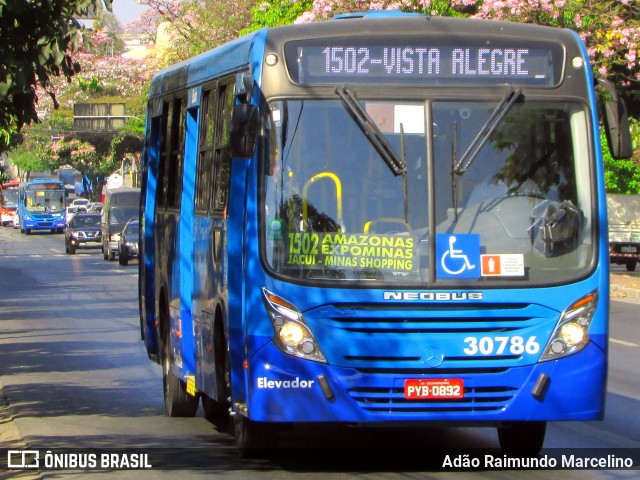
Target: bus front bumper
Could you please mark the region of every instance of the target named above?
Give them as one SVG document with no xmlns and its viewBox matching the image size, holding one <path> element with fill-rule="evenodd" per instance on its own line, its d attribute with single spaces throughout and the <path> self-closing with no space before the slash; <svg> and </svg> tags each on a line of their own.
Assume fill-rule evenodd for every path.
<svg viewBox="0 0 640 480">
<path fill-rule="evenodd" d="M 454 422 L 461 425 L 480 423 L 499 424 L 506 421 L 598 420 L 603 417 L 606 388 L 606 356 L 593 342 L 579 353 L 562 359 L 509 369 L 496 373 L 439 374 L 435 368 L 422 375 L 415 373 L 369 373 L 350 368 L 339 368 L 311 361 L 298 359 L 281 352 L 273 343 L 268 343 L 249 360 L 247 403 L 249 419 L 267 422 L 321 422 L 378 423 L 404 425 L 419 422 Z M 404 385 L 406 379 L 449 378 L 453 376 L 464 380 L 464 397 L 456 400 L 405 400 Z M 540 391 L 540 380 L 546 378 L 544 389 Z"/>
<path fill-rule="evenodd" d="M 66 221 L 64 218 L 58 219 L 50 219 L 38 220 L 28 219 L 26 216 L 21 227 L 24 230 L 34 230 L 57 229 L 64 229 L 66 226 Z"/>
</svg>

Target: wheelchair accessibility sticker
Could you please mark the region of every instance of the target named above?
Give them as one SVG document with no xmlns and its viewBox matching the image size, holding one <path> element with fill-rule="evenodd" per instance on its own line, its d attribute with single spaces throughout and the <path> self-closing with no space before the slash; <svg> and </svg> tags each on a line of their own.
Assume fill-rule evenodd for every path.
<svg viewBox="0 0 640 480">
<path fill-rule="evenodd" d="M 480 236 L 477 234 L 436 234 L 436 275 L 440 278 L 479 278 L 481 274 L 480 251 Z"/>
</svg>

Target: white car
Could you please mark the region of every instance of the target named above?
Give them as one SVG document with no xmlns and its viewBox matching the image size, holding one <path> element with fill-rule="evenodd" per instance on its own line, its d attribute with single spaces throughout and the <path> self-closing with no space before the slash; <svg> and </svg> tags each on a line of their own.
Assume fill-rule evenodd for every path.
<svg viewBox="0 0 640 480">
<path fill-rule="evenodd" d="M 68 225 L 70 221 L 76 213 L 87 213 L 87 207 L 82 205 L 73 205 L 73 204 L 65 208 L 66 220 L 67 225 Z"/>
<path fill-rule="evenodd" d="M 91 203 L 88 199 L 82 198 L 75 198 L 70 205 L 71 206 L 83 206 L 88 209 L 91 205 Z"/>
</svg>

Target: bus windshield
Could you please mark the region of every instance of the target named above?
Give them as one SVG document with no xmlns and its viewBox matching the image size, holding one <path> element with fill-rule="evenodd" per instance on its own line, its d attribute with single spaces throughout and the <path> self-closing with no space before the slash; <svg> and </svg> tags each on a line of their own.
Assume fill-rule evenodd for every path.
<svg viewBox="0 0 640 480">
<path fill-rule="evenodd" d="M 18 203 L 18 191 L 17 187 L 12 189 L 4 189 L 0 191 L 0 204 L 5 207 L 16 207 Z"/>
<path fill-rule="evenodd" d="M 26 200 L 25 207 L 26 212 L 33 213 L 51 213 L 65 211 L 65 190 L 42 190 L 26 190 L 25 193 Z"/>
<path fill-rule="evenodd" d="M 523 286 L 556 284 L 585 275 L 594 261 L 589 162 L 587 112 L 582 104 L 560 101 L 532 101 L 518 96 L 499 116 L 500 98 L 490 101 L 358 101 L 366 113 L 365 123 L 375 121 L 375 128 L 393 150 L 394 163 L 380 156 L 375 136 L 341 100 L 281 100 L 271 103 L 265 127 L 269 152 L 264 156 L 264 217 L 262 234 L 265 263 L 274 273 L 299 281 L 360 281 L 394 285 L 456 282 L 460 284 L 519 282 Z"/>
</svg>

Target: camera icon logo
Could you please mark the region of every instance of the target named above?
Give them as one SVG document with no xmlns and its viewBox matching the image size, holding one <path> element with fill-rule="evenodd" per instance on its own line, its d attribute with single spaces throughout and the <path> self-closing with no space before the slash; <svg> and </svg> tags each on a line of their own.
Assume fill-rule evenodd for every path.
<svg viewBox="0 0 640 480">
<path fill-rule="evenodd" d="M 40 464 L 39 459 L 39 450 L 8 450 L 7 457 L 9 469 L 26 469 L 39 468 Z"/>
</svg>

